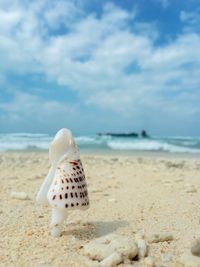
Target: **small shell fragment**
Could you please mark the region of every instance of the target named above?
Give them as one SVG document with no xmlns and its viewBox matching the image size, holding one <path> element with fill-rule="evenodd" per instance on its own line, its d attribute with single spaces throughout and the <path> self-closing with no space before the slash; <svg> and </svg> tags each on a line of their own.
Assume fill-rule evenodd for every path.
<svg viewBox="0 0 200 267">
<path fill-rule="evenodd" d="M 30 199 L 27 193 L 23 192 L 11 192 L 11 198 L 16 199 L 22 200 L 26 200 Z"/>
</svg>

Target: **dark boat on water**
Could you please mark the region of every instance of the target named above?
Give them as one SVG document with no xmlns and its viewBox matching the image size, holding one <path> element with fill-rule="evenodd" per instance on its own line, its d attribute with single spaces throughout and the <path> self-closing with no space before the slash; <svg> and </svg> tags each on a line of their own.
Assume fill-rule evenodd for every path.
<svg viewBox="0 0 200 267">
<path fill-rule="evenodd" d="M 107 135 L 105 136 L 120 137 L 138 137 L 138 134 L 133 132 L 129 132 L 131 133 L 98 133 L 99 136 L 104 136 Z"/>
<path fill-rule="evenodd" d="M 136 132 L 122 133 L 99 133 L 96 135 L 100 136 L 104 136 L 119 137 L 133 137 L 135 138 L 140 137 L 145 138 L 149 138 L 149 136 L 145 130 L 143 130 L 142 129 L 141 134 L 135 133 Z"/>
</svg>

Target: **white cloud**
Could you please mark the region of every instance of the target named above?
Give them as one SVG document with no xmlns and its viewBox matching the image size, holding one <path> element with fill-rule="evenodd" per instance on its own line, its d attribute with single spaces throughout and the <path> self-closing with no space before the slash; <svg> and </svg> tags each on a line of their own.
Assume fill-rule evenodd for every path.
<svg viewBox="0 0 200 267">
<path fill-rule="evenodd" d="M 194 32 L 184 33 L 169 43 L 160 47 L 155 45 L 155 39 L 158 34 L 155 26 L 137 21 L 136 14 L 110 4 L 105 5 L 102 16 L 98 16 L 94 13 L 88 14 L 80 10 L 76 1 L 59 1 L 49 5 L 47 1 L 25 2 L 18 2 L 8 10 L 2 5 L 0 18 L 2 26 L 0 30 L 0 56 L 1 60 L 0 67 L 3 73 L 12 72 L 19 73 L 44 73 L 48 79 L 70 88 L 78 93 L 87 107 L 91 105 L 114 112 L 124 120 L 132 120 L 134 125 L 140 126 L 143 120 L 147 122 L 150 116 L 163 123 L 162 116 L 169 117 L 169 121 L 175 119 L 184 124 L 185 117 L 189 119 L 200 112 L 198 103 L 199 99 L 200 70 L 200 36 Z M 41 105 L 43 114 L 50 116 L 61 114 L 68 111 L 63 105 L 56 102 L 46 102 L 37 97 L 18 94 L 10 107 L 9 104 L 1 104 L 1 109 L 10 110 L 13 114 L 24 115 L 19 107 L 24 101 L 26 110 L 32 110 L 30 116 L 39 118 L 38 106 Z M 58 30 L 60 25 L 64 25 L 61 33 L 54 34 L 50 31 Z M 184 21 L 188 20 L 188 14 L 182 12 L 181 19 Z M 167 7 L 169 1 L 162 1 L 163 6 Z M 28 96 L 28 107 L 25 100 Z M 56 113 L 50 113 L 51 109 Z"/>
<path fill-rule="evenodd" d="M 61 27 L 59 26 L 64 26 L 68 27 L 69 26 L 75 21 L 76 21 L 77 17 L 80 18 L 83 14 L 83 12 L 75 5 L 73 1 L 54 1 L 50 3 L 50 7 L 44 12 L 44 18 L 50 28 L 54 29 L 58 29 Z"/>
<path fill-rule="evenodd" d="M 69 103 L 61 103 L 57 101 L 44 99 L 39 96 L 24 92 L 20 91 L 15 91 L 14 93 L 10 91 L 9 93 L 11 98 L 10 100 L 6 102 L 0 101 L 0 117 L 1 131 L 3 131 L 4 127 L 10 128 L 14 127 L 20 131 L 20 128 L 26 130 L 38 132 L 37 131 L 38 128 L 44 128 L 47 132 L 53 128 L 61 128 L 64 121 L 67 125 L 71 124 L 71 126 L 76 128 L 72 122 L 71 117 L 76 118 L 77 114 L 75 106 L 74 106 Z"/>
</svg>

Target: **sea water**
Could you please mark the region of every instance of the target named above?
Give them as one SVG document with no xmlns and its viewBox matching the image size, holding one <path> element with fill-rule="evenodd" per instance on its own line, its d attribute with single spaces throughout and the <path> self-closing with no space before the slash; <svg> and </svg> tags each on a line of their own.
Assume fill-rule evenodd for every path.
<svg viewBox="0 0 200 267">
<path fill-rule="evenodd" d="M 150 138 L 119 137 L 104 136 L 92 135 L 85 136 L 79 135 L 81 136 L 76 136 L 76 140 L 79 147 L 81 151 L 114 151 L 119 151 L 140 152 L 144 151 L 155 152 L 180 153 L 200 153 L 200 137 L 180 136 L 173 136 L 169 137 L 165 136 L 153 136 Z M 46 134 L 16 133 L 12 133 L 8 134 L 0 134 L 0 151 L 30 151 L 47 150 L 51 141 L 53 138 L 53 136 Z"/>
</svg>

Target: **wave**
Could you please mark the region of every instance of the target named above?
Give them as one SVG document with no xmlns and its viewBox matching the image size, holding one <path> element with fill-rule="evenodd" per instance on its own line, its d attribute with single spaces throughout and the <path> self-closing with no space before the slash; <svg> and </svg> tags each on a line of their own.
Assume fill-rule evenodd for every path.
<svg viewBox="0 0 200 267">
<path fill-rule="evenodd" d="M 19 137 L 38 137 L 42 136 L 41 137 L 45 136 L 49 136 L 48 134 L 38 133 L 27 133 L 23 132 L 25 133 L 21 132 L 23 133 L 13 133 L 1 134 L 0 132 L 0 136 L 9 136 L 16 137 L 14 136 Z"/>
<path fill-rule="evenodd" d="M 93 137 L 81 136 L 80 137 L 76 137 L 75 139 L 77 143 L 77 144 L 82 145 L 98 144 L 102 143 L 101 142 L 101 140 L 99 140 Z"/>
<path fill-rule="evenodd" d="M 81 149 L 93 150 L 97 149 L 112 150 L 119 150 L 140 151 L 159 151 L 175 153 L 200 153 L 200 137 L 182 137 L 178 136 L 172 137 L 155 137 L 155 136 L 150 139 L 136 138 L 128 138 L 105 136 L 89 135 L 79 136 L 75 138 L 78 145 Z M 0 151 L 19 150 L 47 150 L 51 141 L 54 137 L 47 134 L 34 133 L 11 133 L 9 134 L 0 134 Z"/>
<path fill-rule="evenodd" d="M 179 146 L 170 144 L 165 142 L 152 140 L 145 140 L 129 141 L 125 141 L 121 142 L 120 140 L 114 140 L 109 142 L 108 141 L 108 145 L 111 149 L 118 150 L 126 150 L 145 151 L 159 151 L 177 153 L 200 153 L 200 149 L 184 147 Z"/>
<path fill-rule="evenodd" d="M 112 139 L 112 137 L 108 136 L 100 136 L 94 135 L 92 136 L 80 136 L 75 138 L 76 141 L 78 145 L 87 146 L 95 145 L 98 146 L 105 146 L 107 142 L 108 141 Z"/>
<path fill-rule="evenodd" d="M 30 141 L 26 140 L 27 141 L 19 142 L 0 142 L 0 151 L 20 150 L 26 150 L 37 149 L 41 150 L 40 149 L 44 150 L 48 149 L 49 145 L 49 142 L 34 141 Z"/>
<path fill-rule="evenodd" d="M 40 149 L 38 150 L 48 149 L 49 143 L 51 139 L 52 138 L 48 135 L 46 134 L 42 134 L 22 133 L 13 133 L 11 134 L 0 134 L 0 151 L 19 150 L 23 150 Z"/>
</svg>

